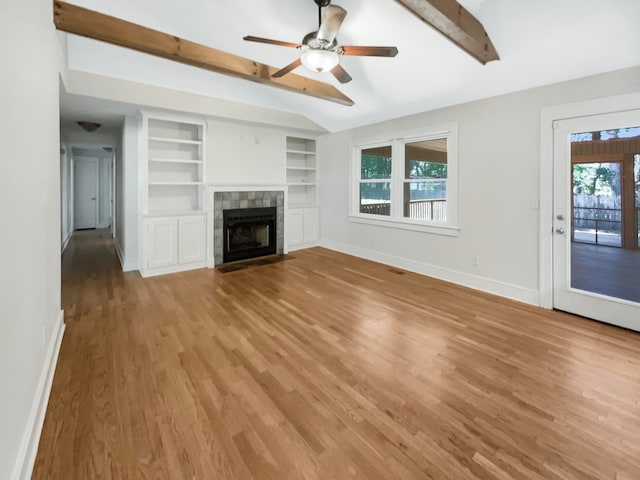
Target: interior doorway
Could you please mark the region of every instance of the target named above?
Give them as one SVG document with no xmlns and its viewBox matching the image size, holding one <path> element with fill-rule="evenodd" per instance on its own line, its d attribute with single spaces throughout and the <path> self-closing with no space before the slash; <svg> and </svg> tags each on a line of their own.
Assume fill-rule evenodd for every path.
<svg viewBox="0 0 640 480">
<path fill-rule="evenodd" d="M 553 307 L 562 310 L 640 331 L 640 253 L 639 244 L 640 230 L 638 225 L 640 206 L 640 109 L 626 112 L 578 117 L 556 122 L 553 134 L 553 201 L 554 223 L 553 248 Z"/>
<path fill-rule="evenodd" d="M 73 160 L 74 182 L 74 226 L 75 230 L 92 229 L 98 228 L 98 205 L 99 159 L 95 157 L 78 157 Z"/>
<path fill-rule="evenodd" d="M 115 170 L 114 166 L 115 152 L 111 146 L 97 145 L 70 145 L 72 185 L 73 185 L 71 193 L 73 209 L 73 222 L 74 230 L 85 229 L 111 229 L 114 234 L 114 214 Z"/>
</svg>

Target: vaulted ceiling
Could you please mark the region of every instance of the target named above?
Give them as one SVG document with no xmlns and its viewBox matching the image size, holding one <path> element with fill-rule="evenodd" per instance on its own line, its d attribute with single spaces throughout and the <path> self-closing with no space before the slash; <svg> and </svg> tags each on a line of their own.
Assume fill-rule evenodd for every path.
<svg viewBox="0 0 640 480">
<path fill-rule="evenodd" d="M 300 114 L 331 132 L 472 100 L 640 64 L 640 30 L 636 24 L 640 14 L 640 3 L 636 0 L 458 0 L 483 24 L 500 56 L 500 60 L 483 65 L 419 20 L 394 0 L 334 0 L 349 12 L 339 32 L 339 43 L 350 45 L 396 45 L 400 53 L 394 58 L 362 57 L 342 57 L 341 64 L 354 79 L 343 86 L 332 75 L 313 73 L 300 66 L 296 73 L 332 84 L 355 102 L 354 106 L 346 106 L 230 77 L 73 35 L 68 37 L 68 62 L 71 69 Z M 317 8 L 313 0 L 164 0 L 68 0 L 73 4 L 95 10 L 164 32 L 277 67 L 283 67 L 300 55 L 295 49 L 243 41 L 243 36 L 252 35 L 299 43 L 306 33 L 317 29 Z"/>
</svg>

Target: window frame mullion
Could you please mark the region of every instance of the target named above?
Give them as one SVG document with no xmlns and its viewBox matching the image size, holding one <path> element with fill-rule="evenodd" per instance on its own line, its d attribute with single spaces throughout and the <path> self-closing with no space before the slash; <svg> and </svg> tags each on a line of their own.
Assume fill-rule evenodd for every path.
<svg viewBox="0 0 640 480">
<path fill-rule="evenodd" d="M 392 149 L 392 164 L 391 187 L 391 218 L 395 220 L 403 219 L 403 191 L 404 163 L 404 149 L 400 139 L 393 139 L 391 143 Z"/>
</svg>

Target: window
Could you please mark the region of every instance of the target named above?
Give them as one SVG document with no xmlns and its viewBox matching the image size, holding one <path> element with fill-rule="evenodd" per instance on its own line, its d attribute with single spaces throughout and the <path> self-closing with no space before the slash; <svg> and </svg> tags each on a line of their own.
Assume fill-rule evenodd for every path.
<svg viewBox="0 0 640 480">
<path fill-rule="evenodd" d="M 404 167 L 403 216 L 407 218 L 428 221 L 446 222 L 447 217 L 446 213 L 447 163 L 447 138 L 436 139 L 409 143 L 404 144 Z"/>
<path fill-rule="evenodd" d="M 365 214 L 390 216 L 390 211 L 391 199 L 390 195 L 391 191 L 392 165 L 392 149 L 390 144 L 377 147 L 373 147 L 361 150 L 360 161 L 360 178 L 359 193 L 360 199 L 359 208 L 359 212 Z"/>
<path fill-rule="evenodd" d="M 453 235 L 458 233 L 457 220 L 457 124 L 449 124 L 407 138 L 387 139 L 355 146 L 354 164 L 353 199 L 351 220 L 362 223 L 370 223 L 386 226 Z"/>
</svg>

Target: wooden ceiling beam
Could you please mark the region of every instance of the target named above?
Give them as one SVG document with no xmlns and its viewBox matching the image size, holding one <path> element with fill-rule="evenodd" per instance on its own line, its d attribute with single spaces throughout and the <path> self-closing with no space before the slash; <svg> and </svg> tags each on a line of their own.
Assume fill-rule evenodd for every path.
<svg viewBox="0 0 640 480">
<path fill-rule="evenodd" d="M 451 41 L 483 64 L 499 59 L 499 56 L 482 24 L 467 10 L 455 0 L 395 0 L 424 22 L 442 34 Z"/>
<path fill-rule="evenodd" d="M 57 29 L 66 32 L 109 43 L 203 69 L 326 100 L 349 106 L 354 105 L 353 101 L 331 85 L 291 73 L 281 78 L 272 78 L 271 75 L 276 72 L 277 68 L 219 50 L 159 31 L 151 29 L 107 15 L 60 1 L 54 1 L 54 22 Z"/>
</svg>

